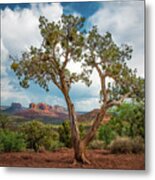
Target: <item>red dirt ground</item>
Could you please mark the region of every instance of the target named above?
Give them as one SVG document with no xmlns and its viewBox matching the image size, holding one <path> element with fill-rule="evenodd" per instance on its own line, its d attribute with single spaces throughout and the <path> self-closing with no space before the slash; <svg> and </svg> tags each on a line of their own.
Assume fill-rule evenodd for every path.
<svg viewBox="0 0 155 180">
<path fill-rule="evenodd" d="M 103 150 L 88 150 L 87 153 L 88 158 L 91 162 L 91 165 L 83 165 L 79 164 L 73 165 L 73 150 L 69 149 L 61 149 L 54 152 L 45 152 L 39 153 L 31 152 L 9 153 L 0 153 L 0 166 L 7 167 L 35 167 L 56 168 L 85 168 L 106 169 L 115 169 L 144 170 L 145 168 L 145 161 L 144 154 L 111 154 L 107 151 Z"/>
</svg>

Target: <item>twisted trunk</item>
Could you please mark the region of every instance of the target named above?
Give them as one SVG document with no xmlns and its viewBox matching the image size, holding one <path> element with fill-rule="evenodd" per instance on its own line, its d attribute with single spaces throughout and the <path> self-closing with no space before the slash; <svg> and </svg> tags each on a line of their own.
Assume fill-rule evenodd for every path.
<svg viewBox="0 0 155 180">
<path fill-rule="evenodd" d="M 80 140 L 80 135 L 77 123 L 77 117 L 74 106 L 68 94 L 66 93 L 64 93 L 65 99 L 66 100 L 69 114 L 69 118 L 71 123 L 71 132 L 72 140 L 72 144 L 74 151 L 74 163 L 89 163 L 89 162 L 86 157 L 85 152 L 86 154 L 86 146 L 82 140 Z"/>
<path fill-rule="evenodd" d="M 63 76 L 61 76 L 61 83 L 62 87 L 61 89 L 63 93 L 67 104 L 69 115 L 69 117 L 71 125 L 71 134 L 72 144 L 74 151 L 74 162 L 81 163 L 86 163 L 90 164 L 86 156 L 86 148 L 87 146 L 94 137 L 99 126 L 101 121 L 103 120 L 103 117 L 105 113 L 105 112 L 101 107 L 101 110 L 97 116 L 97 117 L 94 122 L 90 130 L 82 140 L 80 139 L 80 135 L 77 123 L 77 117 L 74 106 L 69 95 L 69 91 L 67 85 Z"/>
<path fill-rule="evenodd" d="M 101 108 L 100 112 L 97 114 L 96 118 L 93 123 L 90 129 L 86 135 L 83 140 L 83 142 L 85 145 L 86 147 L 95 136 L 97 131 L 97 130 L 99 127 L 105 115 L 106 110 L 102 108 Z"/>
</svg>

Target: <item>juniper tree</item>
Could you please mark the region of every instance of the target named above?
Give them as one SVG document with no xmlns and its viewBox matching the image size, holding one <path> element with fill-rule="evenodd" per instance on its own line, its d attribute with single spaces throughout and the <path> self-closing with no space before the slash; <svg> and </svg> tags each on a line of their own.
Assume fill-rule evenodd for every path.
<svg viewBox="0 0 155 180">
<path fill-rule="evenodd" d="M 125 62 L 131 58 L 132 49 L 126 45 L 122 47 L 118 47 L 113 41 L 110 33 L 108 33 L 104 36 L 99 35 L 96 28 L 93 28 L 88 35 L 85 35 L 84 26 L 84 18 L 78 17 L 62 15 L 61 19 L 57 22 L 50 22 L 44 17 L 40 17 L 39 21 L 40 23 L 39 27 L 43 40 L 40 48 L 38 48 L 31 46 L 29 51 L 23 53 L 21 58 L 17 61 L 15 58 L 11 66 L 19 79 L 21 87 L 29 88 L 29 82 L 33 81 L 38 84 L 47 91 L 49 90 L 50 81 L 54 83 L 64 96 L 68 109 L 71 126 L 71 134 L 72 144 L 74 151 L 74 158 L 77 162 L 84 163 L 90 163 L 86 157 L 86 147 L 93 138 L 108 108 L 122 103 L 124 99 L 137 93 L 140 93 L 139 89 L 142 83 L 140 83 L 141 79 L 136 77 L 136 74 L 129 68 Z M 100 96 L 101 94 L 101 108 L 91 128 L 84 138 L 80 139 L 79 129 L 77 123 L 77 116 L 75 110 L 74 105 L 70 96 L 70 90 L 73 84 L 81 81 L 89 86 L 91 83 L 89 76 L 95 68 L 99 76 L 101 87 Z M 82 66 L 81 74 L 73 72 L 68 68 L 68 64 L 72 61 L 75 63 L 80 62 Z M 113 83 L 109 83 L 107 88 L 106 83 L 107 76 L 113 79 Z"/>
<path fill-rule="evenodd" d="M 71 125 L 72 145 L 74 149 L 75 155 L 75 160 L 82 162 L 86 162 L 86 158 L 82 155 L 82 151 L 80 149 L 81 145 L 80 140 L 79 130 L 77 124 L 77 118 L 74 106 L 69 94 L 72 84 L 81 81 L 90 86 L 90 82 L 88 77 L 88 73 L 81 72 L 80 74 L 74 73 L 76 72 L 71 72 L 67 66 L 72 60 L 74 63 L 82 61 L 83 57 L 83 51 L 85 47 L 85 41 L 83 27 L 85 19 L 81 17 L 75 17 L 71 15 L 68 16 L 62 15 L 61 19 L 57 22 L 50 22 L 44 17 L 40 17 L 39 22 L 40 22 L 39 26 L 40 30 L 43 40 L 40 48 L 38 48 L 31 46 L 29 52 L 24 52 L 19 60 L 13 59 L 14 60 L 11 66 L 12 70 L 13 69 L 20 81 L 20 85 L 25 88 L 29 88 L 29 82 L 33 81 L 38 84 L 47 91 L 49 91 L 49 85 L 52 81 L 63 94 L 67 104 Z"/>
</svg>

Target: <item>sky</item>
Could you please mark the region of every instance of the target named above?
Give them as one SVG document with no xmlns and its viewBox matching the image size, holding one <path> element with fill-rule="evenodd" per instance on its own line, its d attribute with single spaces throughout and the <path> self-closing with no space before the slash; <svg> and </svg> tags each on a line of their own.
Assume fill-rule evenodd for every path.
<svg viewBox="0 0 155 180">
<path fill-rule="evenodd" d="M 38 25 L 39 24 L 38 19 L 40 15 L 44 16 L 50 21 L 58 21 L 62 14 L 72 14 L 78 16 L 84 16 L 86 19 L 85 27 L 88 31 L 93 25 L 97 25 L 100 34 L 103 34 L 108 31 L 112 33 L 114 40 L 120 45 L 126 43 L 132 45 L 134 51 L 131 62 L 129 62 L 129 66 L 134 69 L 137 68 L 137 75 L 143 77 L 144 77 L 144 1 L 128 1 L 116 1 L 94 2 L 88 2 L 48 3 L 6 4 L 0 5 L 1 11 L 1 105 L 9 105 L 13 102 L 20 102 L 23 106 L 28 107 L 29 103 L 33 102 L 35 103 L 44 102 L 51 105 L 56 105 L 56 104 L 67 107 L 62 94 L 54 85 L 50 85 L 50 90 L 48 93 L 37 85 L 31 82 L 30 88 L 26 89 L 21 88 L 17 78 L 10 68 L 11 60 L 9 59 L 9 55 L 16 57 L 20 57 L 21 53 L 27 50 L 32 45 L 39 47 L 42 40 L 39 32 Z M 84 84 L 80 83 L 75 84 L 71 90 L 70 94 L 77 111 L 89 111 L 100 106 L 99 101 L 99 93 L 100 85 L 98 79 L 97 73 L 93 72 L 92 78 L 93 82 L 90 88 L 86 87 Z M 72 63 L 68 66 L 75 72 L 80 72 L 80 67 L 76 64 Z"/>
</svg>

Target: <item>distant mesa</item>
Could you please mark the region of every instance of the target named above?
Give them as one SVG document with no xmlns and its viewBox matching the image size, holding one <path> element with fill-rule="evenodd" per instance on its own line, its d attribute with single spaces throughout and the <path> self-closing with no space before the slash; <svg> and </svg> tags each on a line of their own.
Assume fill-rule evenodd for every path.
<svg viewBox="0 0 155 180">
<path fill-rule="evenodd" d="M 40 110 L 44 111 L 44 110 L 48 111 L 49 109 L 49 105 L 48 105 L 44 103 L 40 103 L 36 104 L 34 103 L 30 103 L 29 106 L 30 109 L 34 109 L 38 110 L 36 109 Z"/>
<path fill-rule="evenodd" d="M 22 105 L 19 103 L 12 103 L 11 106 L 13 109 L 22 109 Z"/>
<path fill-rule="evenodd" d="M 34 104 L 36 103 L 30 103 L 29 105 L 29 109 L 35 110 L 39 110 L 43 112 L 43 111 L 48 112 L 55 112 L 66 113 L 64 114 L 68 113 L 66 109 L 64 107 L 56 105 L 54 106 L 53 106 L 43 103 Z"/>
<path fill-rule="evenodd" d="M 11 106 L 4 110 L 8 113 L 12 113 L 12 114 L 22 111 L 24 109 L 20 103 L 16 103 L 14 101 L 11 105 Z"/>
<path fill-rule="evenodd" d="M 35 103 L 30 103 L 29 106 L 30 109 L 36 109 L 36 107 L 37 107 Z"/>
<path fill-rule="evenodd" d="M 37 104 L 33 103 L 34 102 L 30 103 L 28 108 L 24 108 L 20 103 L 17 103 L 13 102 L 10 107 L 1 106 L 1 110 L 6 113 L 23 117 L 27 119 L 35 119 L 50 120 L 59 121 L 63 122 L 64 120 L 68 119 L 68 111 L 64 107 L 57 105 L 52 106 L 45 103 L 41 102 Z M 89 121 L 93 121 L 96 117 L 99 111 L 99 109 L 95 109 L 91 111 L 83 114 L 77 113 L 78 119 L 78 121 L 82 122 Z M 102 122 L 105 123 L 106 123 L 110 120 L 111 116 L 107 114 L 106 115 Z"/>
<path fill-rule="evenodd" d="M 68 112 L 64 107 L 56 105 L 54 106 L 49 105 L 45 103 L 39 102 L 41 103 L 36 104 L 32 102 L 33 103 L 30 103 L 28 108 L 24 108 L 20 103 L 17 103 L 13 102 L 10 107 L 4 108 L 3 106 L 1 109 L 2 111 L 11 115 L 15 115 L 23 117 L 27 119 L 35 119 L 50 120 L 54 119 L 57 120 L 62 121 L 66 119 L 68 119 Z"/>
</svg>

